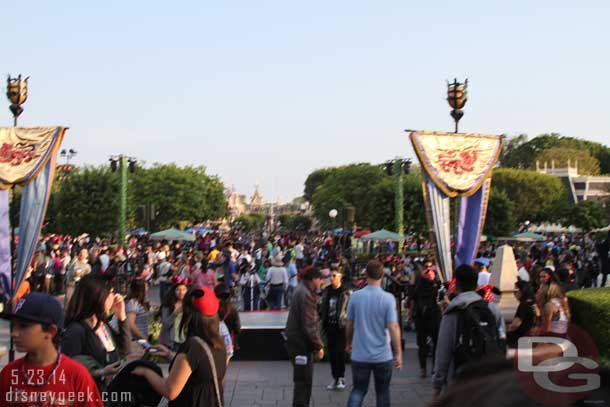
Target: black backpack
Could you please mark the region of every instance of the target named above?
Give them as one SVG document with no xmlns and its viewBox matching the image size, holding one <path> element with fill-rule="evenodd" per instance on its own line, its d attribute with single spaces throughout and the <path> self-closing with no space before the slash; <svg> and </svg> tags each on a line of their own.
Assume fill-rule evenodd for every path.
<svg viewBox="0 0 610 407">
<path fill-rule="evenodd" d="M 502 346 L 495 317 L 488 305 L 486 301 L 482 299 L 472 303 L 463 309 L 455 310 L 458 314 L 458 321 L 456 337 L 455 366 L 458 375 L 472 365 L 476 365 L 489 360 L 503 358 Z"/>
</svg>

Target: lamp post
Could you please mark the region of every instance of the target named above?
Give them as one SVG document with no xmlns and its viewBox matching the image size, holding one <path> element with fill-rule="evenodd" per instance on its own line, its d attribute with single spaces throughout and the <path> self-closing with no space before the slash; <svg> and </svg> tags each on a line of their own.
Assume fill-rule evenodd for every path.
<svg viewBox="0 0 610 407">
<path fill-rule="evenodd" d="M 66 160 L 64 164 L 56 166 L 59 173 L 57 178 L 59 182 L 60 181 L 66 178 L 71 173 L 74 168 L 74 166 L 69 163 L 72 158 L 77 155 L 77 151 L 73 149 L 65 150 L 67 149 L 61 149 L 60 156 Z"/>
<path fill-rule="evenodd" d="M 62 149 L 60 153 L 60 155 L 61 157 L 66 159 L 66 165 L 68 165 L 70 160 L 75 156 L 77 155 L 77 151 L 73 149 L 65 150 L 67 149 Z"/>
<path fill-rule="evenodd" d="M 395 179 L 395 220 L 396 232 L 402 236 L 404 232 L 404 200 L 403 177 L 403 160 L 398 158 L 394 160 L 393 168 Z M 402 249 L 402 241 L 398 241 L 398 254 Z"/>
<path fill-rule="evenodd" d="M 338 213 L 337 209 L 331 209 L 329 212 L 329 216 L 331 219 L 332 225 L 333 230 L 335 226 L 335 218 L 337 217 Z"/>
<path fill-rule="evenodd" d="M 22 104 L 26 102 L 27 98 L 27 82 L 29 77 L 24 78 L 23 80 L 20 73 L 17 78 L 13 78 L 9 75 L 7 79 L 7 97 L 11 103 L 9 108 L 13 115 L 13 126 L 17 127 L 18 118 L 23 111 Z M 16 290 L 15 283 L 15 257 L 16 251 L 14 246 L 15 240 L 15 229 L 14 225 L 11 225 L 11 239 L 10 243 L 11 261 L 11 269 L 10 273 L 11 277 L 10 288 L 11 292 L 8 306 L 10 311 L 12 312 L 13 304 L 13 296 Z M 9 362 L 14 360 L 15 356 L 14 344 L 11 334 L 9 349 Z M 11 188 L 11 203 L 14 198 L 14 184 Z M 10 331 L 12 332 L 13 323 L 11 320 L 10 327 Z"/>
<path fill-rule="evenodd" d="M 455 133 L 458 133 L 458 123 L 465 113 L 461 110 L 467 102 L 467 95 L 468 79 L 463 83 L 458 82 L 456 77 L 453 83 L 448 82 L 447 85 L 448 86 L 447 93 L 447 100 L 449 104 L 452 108 L 451 115 L 455 122 Z"/>
<path fill-rule="evenodd" d="M 112 172 L 120 171 L 120 203 L 119 226 L 119 244 L 125 244 L 127 213 L 127 194 L 128 170 L 133 173 L 135 173 L 137 161 L 135 158 L 128 157 L 124 155 L 117 156 L 113 156 L 109 159 Z"/>
<path fill-rule="evenodd" d="M 412 160 L 398 157 L 389 161 L 384 164 L 387 175 L 395 177 L 395 210 L 394 225 L 398 234 L 403 235 L 404 233 L 404 198 L 403 177 L 403 173 L 409 173 L 410 169 L 411 161 Z M 402 250 L 403 242 L 398 242 L 398 252 Z"/>
<path fill-rule="evenodd" d="M 9 108 L 13 115 L 14 121 L 14 127 L 16 127 L 18 118 L 21 114 L 23 112 L 23 108 L 21 106 L 27 99 L 27 83 L 29 76 L 23 80 L 20 73 L 17 78 L 12 78 L 9 74 L 7 81 L 7 97 L 11 103 Z"/>
</svg>

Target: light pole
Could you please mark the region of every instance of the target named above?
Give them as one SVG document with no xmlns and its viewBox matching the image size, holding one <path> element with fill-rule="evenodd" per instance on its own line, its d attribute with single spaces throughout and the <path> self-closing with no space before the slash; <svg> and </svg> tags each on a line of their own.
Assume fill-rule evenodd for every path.
<svg viewBox="0 0 610 407">
<path fill-rule="evenodd" d="M 69 165 L 69 161 L 75 156 L 77 155 L 77 151 L 71 148 L 69 150 L 63 149 L 61 150 L 60 155 L 61 157 L 66 159 L 66 165 Z"/>
<path fill-rule="evenodd" d="M 119 244 L 125 244 L 127 215 L 127 194 L 128 170 L 133 173 L 135 172 L 137 161 L 135 158 L 128 157 L 124 155 L 117 156 L 113 156 L 109 159 L 112 172 L 120 171 L 120 203 L 119 226 Z"/>
<path fill-rule="evenodd" d="M 448 86 L 447 93 L 447 100 L 449 104 L 453 109 L 450 114 L 454 120 L 455 124 L 455 133 L 458 133 L 458 124 L 464 113 L 462 109 L 467 101 L 467 95 L 468 79 L 463 83 L 458 82 L 456 77 L 453 83 L 448 82 L 447 85 Z"/>
<path fill-rule="evenodd" d="M 395 220 L 396 232 L 402 236 L 404 232 L 404 201 L 403 178 L 403 161 L 398 158 L 394 160 L 394 164 L 393 168 L 395 179 Z M 398 253 L 400 253 L 402 249 L 402 241 L 398 241 Z"/>
<path fill-rule="evenodd" d="M 22 104 L 26 102 L 27 98 L 27 82 L 30 77 L 22 78 L 20 73 L 17 78 L 13 78 L 9 75 L 7 79 L 7 97 L 11 103 L 9 108 L 13 115 L 13 126 L 17 127 L 18 118 L 23 111 Z M 14 246 L 15 242 L 15 226 L 11 223 L 11 240 L 10 244 L 11 260 L 11 269 L 10 273 L 11 277 L 10 287 L 11 291 L 8 307 L 10 312 L 12 312 L 13 306 L 13 297 L 15 292 L 18 287 L 15 287 L 15 259 L 16 251 Z M 15 357 L 14 342 L 10 334 L 9 357 L 9 362 L 13 361 Z M 15 196 L 14 189 L 14 184 L 11 188 L 11 203 Z M 12 333 L 13 323 L 11 320 L 10 325 L 10 331 Z"/>
<path fill-rule="evenodd" d="M 59 182 L 64 179 L 71 173 L 74 168 L 75 167 L 68 162 L 76 155 L 77 155 L 77 151 L 73 149 L 65 150 L 67 149 L 61 149 L 60 156 L 66 160 L 65 164 L 56 166 L 59 174 L 57 178 Z"/>
<path fill-rule="evenodd" d="M 333 230 L 335 226 L 335 218 L 337 217 L 338 213 L 337 209 L 331 209 L 329 212 L 329 216 L 331 219 L 332 225 Z M 334 230 L 333 231 L 334 233 Z"/>
<path fill-rule="evenodd" d="M 394 175 L 395 181 L 395 210 L 394 225 L 398 234 L 403 235 L 404 233 L 404 198 L 403 177 L 403 173 L 409 173 L 410 170 L 411 160 L 397 157 L 393 160 L 386 162 L 385 165 L 386 173 L 390 176 Z M 398 241 L 398 253 L 402 250 L 403 241 Z"/>
</svg>

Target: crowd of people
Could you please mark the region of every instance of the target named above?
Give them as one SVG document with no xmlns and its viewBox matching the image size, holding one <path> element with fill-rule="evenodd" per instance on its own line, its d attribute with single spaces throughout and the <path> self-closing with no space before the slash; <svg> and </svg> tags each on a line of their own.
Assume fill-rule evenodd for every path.
<svg viewBox="0 0 610 407">
<path fill-rule="evenodd" d="M 457 266 L 451 281 L 444 281 L 432 258 L 421 253 L 430 243 L 411 239 L 398 254 L 390 242 L 380 246 L 374 260 L 359 263 L 352 258 L 350 236 L 308 234 L 267 236 L 235 231 L 199 233 L 193 243 L 152 241 L 145 236 L 131 236 L 125 246 L 91 237 L 44 236 L 16 296 L 14 312 L 6 315 L 16 321 L 13 337 L 17 350 L 28 355 L 8 365 L 0 376 L 0 385 L 26 395 L 32 380 L 19 381 L 19 386 L 9 386 L 9 372 L 40 366 L 43 388 L 59 370 L 82 376 L 78 383 L 70 381 L 69 391 L 81 392 L 87 389 L 97 397 L 101 406 L 103 397 L 126 369 L 160 396 L 170 400 L 170 405 L 222 406 L 224 375 L 235 350 L 239 348 L 240 322 L 239 311 L 289 310 L 285 338 L 294 373 L 293 406 L 308 406 L 311 398 L 314 362 L 327 356 L 333 379 L 326 390 L 338 392 L 347 388 L 345 377 L 346 361 L 351 358 L 352 388 L 347 405 L 362 406 L 371 374 L 375 376 L 377 405 L 390 405 L 390 384 L 393 368 L 401 368 L 404 330 L 416 330 L 421 377 L 431 376 L 436 399 L 473 364 L 506 356 L 507 348 L 515 347 L 520 337 L 540 335 L 566 336 L 571 314 L 565 294 L 570 290 L 606 284 L 608 269 L 608 239 L 595 241 L 586 236 L 572 239 L 562 235 L 540 243 L 514 247 L 518 272 L 513 293 L 519 305 L 510 324 L 506 324 L 498 305 L 502 292 L 489 284 L 491 264 L 496 248 L 493 244 L 483 246 L 474 264 Z M 170 360 L 169 374 L 165 377 L 141 360 L 152 355 Z M 158 319 L 161 331 L 151 347 L 150 321 Z M 158 287 L 159 298 L 151 298 L 150 287 Z M 45 316 L 48 309 L 54 309 L 54 316 Z M 3 285 L 3 302 L 7 291 Z"/>
</svg>

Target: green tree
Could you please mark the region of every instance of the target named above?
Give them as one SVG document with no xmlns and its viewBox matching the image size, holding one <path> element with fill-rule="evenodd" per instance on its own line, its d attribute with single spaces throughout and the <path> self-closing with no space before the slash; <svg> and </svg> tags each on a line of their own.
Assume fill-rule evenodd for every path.
<svg viewBox="0 0 610 407">
<path fill-rule="evenodd" d="M 518 150 L 522 145 L 526 143 L 528 138 L 526 134 L 521 134 L 514 137 L 504 137 L 504 142 L 502 151 L 500 155 L 499 160 L 500 164 L 505 167 L 522 168 L 523 164 Z"/>
<path fill-rule="evenodd" d="M 504 168 L 494 169 L 492 181 L 492 188 L 505 193 L 514 203 L 514 215 L 517 222 L 529 220 L 533 222 L 550 221 L 558 222 L 566 214 L 559 208 L 564 208 L 568 200 L 568 192 L 558 178 L 533 171 Z"/>
<path fill-rule="evenodd" d="M 504 190 L 492 188 L 490 195 L 484 231 L 485 234 L 497 237 L 500 236 L 507 236 L 512 232 L 517 229 L 517 223 L 514 216 L 514 204 Z"/>
<path fill-rule="evenodd" d="M 599 143 L 580 139 L 572 137 L 565 137 L 555 133 L 541 135 L 528 141 L 526 135 L 521 135 L 515 138 L 506 141 L 504 147 L 500 160 L 501 166 L 522 169 L 534 169 L 536 165 L 536 160 L 543 151 L 548 149 L 557 147 L 581 150 L 587 150 L 591 156 L 598 160 L 601 173 L 606 174 L 610 173 L 610 148 Z"/>
<path fill-rule="evenodd" d="M 356 208 L 355 221 L 358 225 L 367 226 L 371 224 L 371 215 L 376 210 L 370 199 L 370 194 L 373 188 L 386 176 L 379 166 L 368 164 L 353 164 L 331 169 L 323 183 L 316 188 L 311 201 L 314 207 L 314 214 L 324 229 L 343 225 L 343 219 L 339 217 L 333 221 L 329 218 L 328 214 L 331 209 L 337 209 L 341 215 L 342 209 L 348 206 L 352 206 Z"/>
<path fill-rule="evenodd" d="M 333 169 L 327 168 L 322 168 L 314 171 L 308 176 L 305 182 L 304 191 L 304 197 L 307 201 L 312 202 L 314 194 L 317 188 L 323 184 L 326 179 L 333 171 Z"/>
<path fill-rule="evenodd" d="M 289 230 L 296 231 L 306 231 L 310 230 L 312 224 L 312 220 L 308 217 L 299 213 L 286 213 L 280 215 L 279 218 L 281 225 Z"/>
<path fill-rule="evenodd" d="M 233 225 L 238 228 L 242 228 L 248 231 L 257 231 L 263 228 L 266 219 L 266 215 L 262 213 L 251 213 L 249 214 L 245 214 L 240 216 L 234 220 Z"/>
<path fill-rule="evenodd" d="M 579 174 L 588 175 L 598 175 L 600 172 L 600 165 L 598 160 L 590 154 L 589 150 L 561 147 L 552 147 L 541 152 L 536 159 L 542 167 L 546 163 L 550 166 L 552 162 L 557 167 L 566 168 L 569 162 L 571 167 L 577 165 Z"/>
<path fill-rule="evenodd" d="M 113 235 L 118 228 L 119 200 L 119 178 L 117 173 L 112 173 L 108 167 L 87 167 L 73 172 L 70 177 L 62 181 L 56 193 L 55 200 L 55 209 L 47 214 L 47 223 L 54 225 L 56 233 L 79 234 L 86 232 L 94 236 L 106 236 Z M 127 203 L 132 203 L 130 198 Z"/>
<path fill-rule="evenodd" d="M 404 175 L 403 180 L 404 212 L 403 218 L 405 231 L 415 233 L 424 233 L 427 229 L 425 207 L 423 199 L 421 174 L 417 172 Z M 374 209 L 372 212 L 369 226 L 374 229 L 380 229 L 395 230 L 395 203 L 394 199 L 395 191 L 395 180 L 391 177 L 385 177 L 371 190 L 370 197 Z"/>
<path fill-rule="evenodd" d="M 311 202 L 314 208 L 314 213 L 323 228 L 338 227 L 344 225 L 344 208 L 352 206 L 356 209 L 355 221 L 359 226 L 376 229 L 384 228 L 391 230 L 395 230 L 395 203 L 394 199 L 395 191 L 395 179 L 384 172 L 381 166 L 369 164 L 354 164 L 345 166 L 324 169 L 325 175 L 324 181 L 317 186 Z M 414 171 L 403 176 L 404 214 L 404 223 L 406 232 L 426 232 L 426 219 L 421 186 L 422 180 L 420 171 Z M 337 209 L 340 215 L 333 221 L 329 218 L 328 214 L 331 209 Z"/>
<path fill-rule="evenodd" d="M 606 226 L 608 221 L 606 212 L 600 204 L 591 200 L 579 201 L 576 205 L 574 205 L 569 213 L 568 219 L 569 223 L 586 231 Z"/>
<path fill-rule="evenodd" d="M 151 168 L 140 169 L 134 174 L 132 183 L 136 206 L 154 204 L 158 214 L 152 227 L 154 229 L 164 229 L 176 225 L 181 221 L 199 222 L 211 219 L 217 219 L 226 215 L 227 207 L 223 183 L 216 177 L 207 175 L 203 166 L 192 166 L 180 167 L 175 164 L 154 164 Z M 144 219 L 137 218 L 135 222 L 139 225 L 144 225 Z"/>
<path fill-rule="evenodd" d="M 156 164 L 150 169 L 140 168 L 133 174 L 129 173 L 128 196 L 128 227 L 145 224 L 142 214 L 134 210 L 146 204 L 154 204 L 158 216 L 152 226 L 153 229 L 166 228 L 184 222 L 192 223 L 224 217 L 227 209 L 223 183 L 216 177 L 206 175 L 204 167 L 179 167 L 174 164 Z M 119 199 L 119 191 L 120 181 L 118 173 L 113 173 L 106 166 L 75 169 L 67 178 L 54 183 L 48 206 L 44 224 L 45 231 L 58 233 L 77 234 L 85 232 L 95 236 L 107 236 L 114 235 L 118 229 Z M 18 218 L 21 190 L 17 187 L 15 200 L 11 204 L 11 220 Z"/>
</svg>

